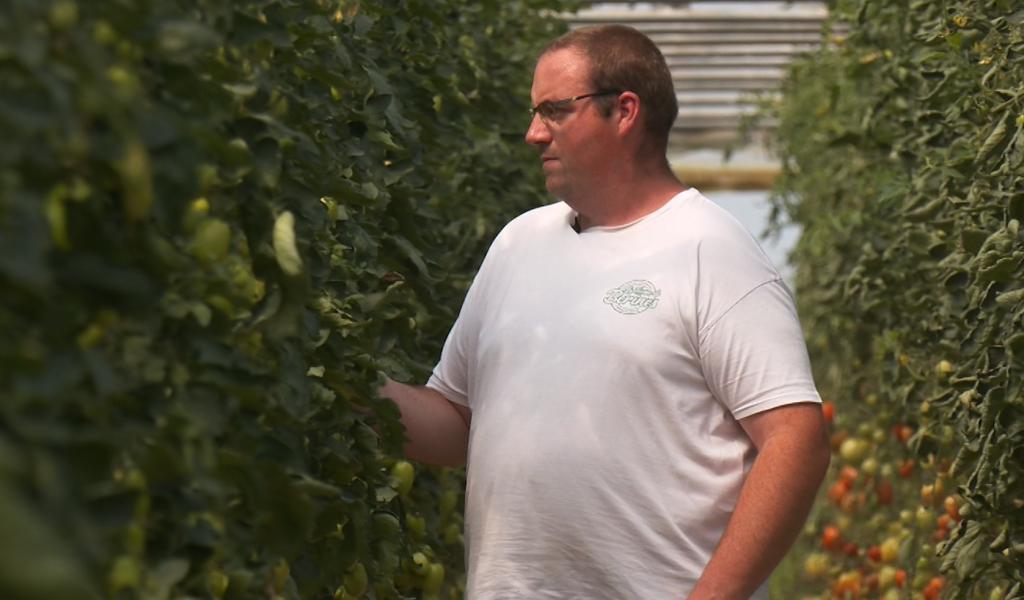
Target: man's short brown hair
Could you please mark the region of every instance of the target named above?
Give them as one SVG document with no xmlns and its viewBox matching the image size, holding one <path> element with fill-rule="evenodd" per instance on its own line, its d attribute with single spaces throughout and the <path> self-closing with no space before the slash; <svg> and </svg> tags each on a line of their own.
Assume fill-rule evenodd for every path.
<svg viewBox="0 0 1024 600">
<path fill-rule="evenodd" d="M 591 82 L 595 91 L 600 90 L 632 91 L 640 97 L 644 113 L 644 127 L 651 139 L 659 144 L 662 152 L 667 148 L 668 135 L 678 114 L 678 105 L 671 75 L 663 55 L 651 39 L 642 33 L 628 26 L 614 24 L 579 28 L 565 34 L 554 41 L 542 52 L 541 56 L 557 50 L 570 49 L 579 51 L 588 59 Z"/>
</svg>

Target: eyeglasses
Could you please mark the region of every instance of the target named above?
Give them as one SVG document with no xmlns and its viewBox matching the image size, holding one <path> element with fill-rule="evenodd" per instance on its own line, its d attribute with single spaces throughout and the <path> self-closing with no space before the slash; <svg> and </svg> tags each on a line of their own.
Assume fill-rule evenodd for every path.
<svg viewBox="0 0 1024 600">
<path fill-rule="evenodd" d="M 562 110 L 570 104 L 583 99 L 603 96 L 620 94 L 621 92 L 617 90 L 605 90 L 576 96 L 570 98 L 552 101 L 544 101 L 529 109 L 531 117 L 539 114 L 543 120 L 551 120 L 558 116 Z"/>
</svg>

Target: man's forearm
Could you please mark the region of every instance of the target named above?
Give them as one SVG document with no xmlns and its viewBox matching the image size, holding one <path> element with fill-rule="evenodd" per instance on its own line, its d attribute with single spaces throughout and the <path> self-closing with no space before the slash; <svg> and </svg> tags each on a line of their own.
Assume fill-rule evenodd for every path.
<svg viewBox="0 0 1024 600">
<path fill-rule="evenodd" d="M 395 402 L 401 412 L 401 420 L 406 430 L 407 438 L 405 449 L 406 456 L 424 463 L 442 466 L 459 466 L 465 463 L 467 453 L 469 429 L 468 411 L 457 408 L 436 390 L 422 386 L 412 386 L 388 380 L 379 393 Z"/>
<path fill-rule="evenodd" d="M 799 534 L 828 466 L 829 459 L 828 446 L 814 439 L 779 436 L 768 441 L 759 453 L 744 484 L 732 517 L 719 544 L 688 600 L 747 600 L 768 577 Z"/>
</svg>

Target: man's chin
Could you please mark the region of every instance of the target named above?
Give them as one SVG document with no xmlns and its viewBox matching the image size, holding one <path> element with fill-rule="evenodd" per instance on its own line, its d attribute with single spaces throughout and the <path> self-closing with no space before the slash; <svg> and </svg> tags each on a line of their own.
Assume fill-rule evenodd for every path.
<svg viewBox="0 0 1024 600">
<path fill-rule="evenodd" d="M 561 200 L 564 196 L 564 187 L 560 181 L 552 177 L 548 177 L 545 182 L 547 191 L 553 196 Z"/>
</svg>

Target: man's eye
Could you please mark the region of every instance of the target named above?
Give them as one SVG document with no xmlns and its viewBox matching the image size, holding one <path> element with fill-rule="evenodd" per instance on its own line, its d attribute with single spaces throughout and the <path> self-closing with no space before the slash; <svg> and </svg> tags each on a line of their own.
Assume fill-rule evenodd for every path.
<svg viewBox="0 0 1024 600">
<path fill-rule="evenodd" d="M 555 106 L 548 102 L 544 102 L 537 106 L 537 112 L 544 118 L 551 118 L 555 116 L 558 112 Z"/>
</svg>

